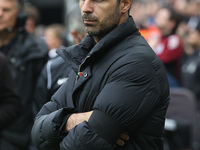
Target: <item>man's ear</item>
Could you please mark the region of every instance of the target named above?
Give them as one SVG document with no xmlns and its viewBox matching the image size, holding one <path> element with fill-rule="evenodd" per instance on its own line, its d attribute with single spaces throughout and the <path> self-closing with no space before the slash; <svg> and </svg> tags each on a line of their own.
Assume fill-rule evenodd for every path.
<svg viewBox="0 0 200 150">
<path fill-rule="evenodd" d="M 121 7 L 121 12 L 125 13 L 128 12 L 129 8 L 130 9 L 132 2 L 132 0 L 121 0 L 121 5 L 120 3 Z"/>
</svg>

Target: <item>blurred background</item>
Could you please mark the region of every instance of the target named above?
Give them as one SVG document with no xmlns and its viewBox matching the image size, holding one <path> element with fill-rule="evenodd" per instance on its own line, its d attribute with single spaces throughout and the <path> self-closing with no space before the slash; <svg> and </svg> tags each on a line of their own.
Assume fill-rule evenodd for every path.
<svg viewBox="0 0 200 150">
<path fill-rule="evenodd" d="M 46 25 L 53 23 L 65 23 L 65 10 L 67 9 L 65 3 L 67 3 L 67 1 L 63 0 L 32 0 L 28 0 L 25 2 L 28 2 L 36 6 L 39 11 L 40 15 L 40 23 Z"/>
</svg>

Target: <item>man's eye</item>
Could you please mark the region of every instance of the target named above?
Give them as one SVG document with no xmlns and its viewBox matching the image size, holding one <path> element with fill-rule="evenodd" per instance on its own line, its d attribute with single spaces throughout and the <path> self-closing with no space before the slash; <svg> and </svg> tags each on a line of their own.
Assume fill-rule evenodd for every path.
<svg viewBox="0 0 200 150">
<path fill-rule="evenodd" d="M 10 9 L 4 8 L 3 11 L 6 12 L 10 11 Z"/>
</svg>

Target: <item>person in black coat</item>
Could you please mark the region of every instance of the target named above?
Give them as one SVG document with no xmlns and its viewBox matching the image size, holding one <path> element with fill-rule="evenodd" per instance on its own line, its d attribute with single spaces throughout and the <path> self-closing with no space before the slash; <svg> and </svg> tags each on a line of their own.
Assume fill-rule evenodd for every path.
<svg viewBox="0 0 200 150">
<path fill-rule="evenodd" d="M 1 133 L 0 142 L 0 150 L 6 150 L 4 149 L 15 150 L 29 150 L 31 143 L 31 138 L 30 136 L 34 118 L 32 110 L 33 96 L 37 81 L 41 71 L 47 60 L 48 49 L 46 45 L 43 41 L 36 40 L 32 34 L 27 33 L 24 26 L 26 21 L 26 16 L 23 12 L 23 0 L 0 0 L 0 52 L 4 53 L 8 61 L 12 76 L 16 84 L 17 90 L 18 90 L 22 108 L 21 109 L 21 114 L 14 123 Z"/>
<path fill-rule="evenodd" d="M 8 127 L 19 117 L 21 112 L 21 108 L 20 99 L 17 91 L 16 86 L 12 78 L 9 66 L 5 57 L 1 52 L 0 55 L 0 135 L 2 131 Z"/>
<path fill-rule="evenodd" d="M 37 115 L 32 130 L 32 136 L 33 142 L 39 150 L 113 150 L 163 150 L 163 133 L 164 129 L 165 115 L 169 102 L 169 86 L 165 70 L 163 64 L 138 31 L 132 18 L 128 13 L 133 0 L 111 0 L 107 1 L 81 0 L 80 5 L 85 30 L 88 34 L 81 42 L 80 44 L 58 50 L 59 55 L 68 63 L 72 70 L 69 75 L 69 78 L 52 97 L 50 102 L 45 104 Z"/>
</svg>

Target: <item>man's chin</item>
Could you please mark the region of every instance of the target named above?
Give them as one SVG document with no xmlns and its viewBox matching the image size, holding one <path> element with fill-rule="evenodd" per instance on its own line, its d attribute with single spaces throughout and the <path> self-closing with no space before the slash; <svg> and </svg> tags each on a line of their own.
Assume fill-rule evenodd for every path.
<svg viewBox="0 0 200 150">
<path fill-rule="evenodd" d="M 90 31 L 86 31 L 86 33 L 92 36 L 97 36 L 99 35 L 95 32 Z"/>
<path fill-rule="evenodd" d="M 85 32 L 88 33 L 88 34 L 93 36 L 98 35 L 98 32 L 93 29 L 91 28 L 93 27 L 85 27 Z"/>
</svg>

